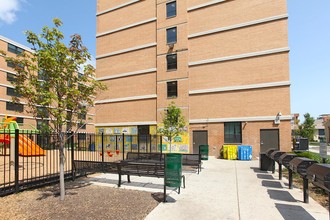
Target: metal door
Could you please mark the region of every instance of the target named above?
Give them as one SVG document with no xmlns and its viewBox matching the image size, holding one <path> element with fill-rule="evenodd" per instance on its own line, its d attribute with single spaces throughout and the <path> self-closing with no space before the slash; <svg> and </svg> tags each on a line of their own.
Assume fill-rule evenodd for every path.
<svg viewBox="0 0 330 220">
<path fill-rule="evenodd" d="M 199 152 L 199 145 L 207 145 L 208 143 L 208 132 L 206 131 L 193 131 L 193 154 L 198 154 Z"/>
<path fill-rule="evenodd" d="M 261 129 L 260 132 L 260 153 L 265 153 L 268 149 L 273 148 L 279 149 L 279 130 L 277 129 Z"/>
<path fill-rule="evenodd" d="M 147 152 L 148 150 L 148 142 L 150 142 L 149 133 L 149 125 L 139 125 L 138 128 L 138 143 L 139 151 L 142 152 Z"/>
</svg>

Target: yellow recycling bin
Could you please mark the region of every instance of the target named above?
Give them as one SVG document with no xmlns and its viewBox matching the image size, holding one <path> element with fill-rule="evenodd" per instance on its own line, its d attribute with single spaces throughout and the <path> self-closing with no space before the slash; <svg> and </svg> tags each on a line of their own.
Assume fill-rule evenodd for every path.
<svg viewBox="0 0 330 220">
<path fill-rule="evenodd" d="M 238 155 L 237 152 L 238 146 L 236 145 L 223 145 L 223 153 L 224 159 L 232 160 L 236 160 Z"/>
</svg>

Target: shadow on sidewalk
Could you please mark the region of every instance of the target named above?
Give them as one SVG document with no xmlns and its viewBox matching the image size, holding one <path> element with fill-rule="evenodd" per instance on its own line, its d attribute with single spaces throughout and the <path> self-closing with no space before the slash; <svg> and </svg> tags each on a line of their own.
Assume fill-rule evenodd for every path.
<svg viewBox="0 0 330 220">
<path fill-rule="evenodd" d="M 275 206 L 283 217 L 285 219 L 291 219 L 308 220 L 315 220 L 315 218 L 308 213 L 305 209 L 300 206 L 275 203 Z"/>
<path fill-rule="evenodd" d="M 278 190 L 267 189 L 267 191 L 271 199 L 283 201 L 290 202 L 297 202 L 297 201 L 290 193 L 286 191 Z"/>
<path fill-rule="evenodd" d="M 263 171 L 259 169 L 261 168 L 257 167 L 250 167 L 250 169 L 252 169 L 255 173 L 266 174 L 269 172 L 267 171 Z"/>
<path fill-rule="evenodd" d="M 283 189 L 283 187 L 280 182 L 275 181 L 263 180 L 262 181 L 262 186 L 269 188 L 274 188 Z"/>
<path fill-rule="evenodd" d="M 274 180 L 274 177 L 270 174 L 257 174 L 257 177 L 260 179 Z"/>
</svg>

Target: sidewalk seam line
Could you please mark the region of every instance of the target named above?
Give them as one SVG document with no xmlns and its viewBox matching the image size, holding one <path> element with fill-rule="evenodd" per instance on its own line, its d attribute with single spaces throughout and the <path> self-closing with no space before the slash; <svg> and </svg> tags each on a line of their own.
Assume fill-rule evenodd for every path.
<svg viewBox="0 0 330 220">
<path fill-rule="evenodd" d="M 240 210 L 239 194 L 238 189 L 238 179 L 237 170 L 237 166 L 236 166 L 237 164 L 235 160 L 235 168 L 236 182 L 236 187 L 237 201 L 238 214 L 239 220 L 241 219 Z"/>
</svg>

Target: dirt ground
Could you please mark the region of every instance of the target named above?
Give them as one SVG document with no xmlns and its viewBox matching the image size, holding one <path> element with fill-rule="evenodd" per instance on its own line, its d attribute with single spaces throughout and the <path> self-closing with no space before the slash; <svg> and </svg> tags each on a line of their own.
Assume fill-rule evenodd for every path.
<svg viewBox="0 0 330 220">
<path fill-rule="evenodd" d="M 64 202 L 59 200 L 59 193 L 58 184 L 55 185 L 11 195 L 4 197 L 0 197 L 0 218 L 5 220 L 26 219 L 36 220 L 39 219 L 113 219 L 119 220 L 124 219 L 134 219 L 138 220 L 143 219 L 158 205 L 161 200 L 162 195 L 148 192 L 128 190 L 93 185 L 89 184 L 86 178 L 66 183 L 66 194 Z"/>
</svg>

